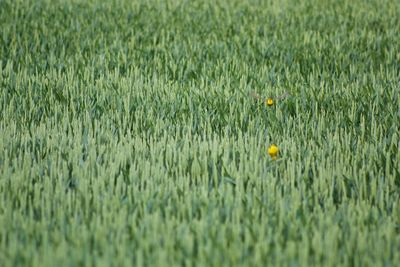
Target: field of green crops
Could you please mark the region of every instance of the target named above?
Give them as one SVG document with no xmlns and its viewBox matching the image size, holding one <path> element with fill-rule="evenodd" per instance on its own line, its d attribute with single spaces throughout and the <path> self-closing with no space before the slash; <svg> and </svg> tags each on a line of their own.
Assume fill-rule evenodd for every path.
<svg viewBox="0 0 400 267">
<path fill-rule="evenodd" d="M 268 0 L 196 0 L 112 0 L 0 0 L 0 267 L 27 266 L 251 266 L 398 266 L 400 259 L 400 3 L 396 0 Z M 275 161 L 266 152 L 272 143 L 280 149 Z M 268 107 L 263 100 L 272 97 L 273 105 Z"/>
</svg>

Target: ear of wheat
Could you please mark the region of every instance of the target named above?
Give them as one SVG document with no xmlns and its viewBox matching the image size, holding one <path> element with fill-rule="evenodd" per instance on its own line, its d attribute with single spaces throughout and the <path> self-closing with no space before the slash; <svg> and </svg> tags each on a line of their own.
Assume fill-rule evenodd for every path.
<svg viewBox="0 0 400 267">
<path fill-rule="evenodd" d="M 287 98 L 290 94 L 286 91 L 282 94 L 278 96 L 274 97 L 263 97 L 259 95 L 254 91 L 251 91 L 250 93 L 250 97 L 254 99 L 254 100 L 258 102 L 258 101 L 265 102 L 267 99 L 272 98 L 270 99 L 281 100 Z"/>
</svg>

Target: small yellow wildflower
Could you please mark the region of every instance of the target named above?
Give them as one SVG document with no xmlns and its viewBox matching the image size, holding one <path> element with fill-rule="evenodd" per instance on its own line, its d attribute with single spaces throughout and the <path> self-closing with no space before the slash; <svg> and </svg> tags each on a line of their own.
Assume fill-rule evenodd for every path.
<svg viewBox="0 0 400 267">
<path fill-rule="evenodd" d="M 269 107 L 273 106 L 274 102 L 272 98 L 267 98 L 265 102 L 267 106 L 271 106 Z"/>
<path fill-rule="evenodd" d="M 268 149 L 268 153 L 274 161 L 276 159 L 279 152 L 279 148 L 274 144 L 272 144 Z"/>
</svg>

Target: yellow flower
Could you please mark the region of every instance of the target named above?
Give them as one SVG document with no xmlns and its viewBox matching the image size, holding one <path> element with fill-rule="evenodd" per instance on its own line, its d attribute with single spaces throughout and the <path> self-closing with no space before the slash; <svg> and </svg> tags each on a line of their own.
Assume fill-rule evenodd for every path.
<svg viewBox="0 0 400 267">
<path fill-rule="evenodd" d="M 279 152 L 279 151 L 278 147 L 274 144 L 272 144 L 268 149 L 268 153 L 274 161 L 276 159 Z"/>
<path fill-rule="evenodd" d="M 267 106 L 273 106 L 274 102 L 272 98 L 267 98 L 265 102 Z"/>
</svg>

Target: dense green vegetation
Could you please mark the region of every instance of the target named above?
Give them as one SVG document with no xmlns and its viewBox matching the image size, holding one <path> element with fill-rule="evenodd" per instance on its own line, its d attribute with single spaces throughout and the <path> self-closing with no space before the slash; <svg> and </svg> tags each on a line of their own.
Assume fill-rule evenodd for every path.
<svg viewBox="0 0 400 267">
<path fill-rule="evenodd" d="M 400 129 L 400 1 L 270 0 L 164 1 L 0 0 L 0 266 L 11 266 L 396 266 L 400 261 Z M 280 148 L 278 160 L 272 160 L 266 152 L 272 142 Z M 274 105 L 269 107 L 253 98 L 252 94 L 274 98 Z"/>
</svg>

